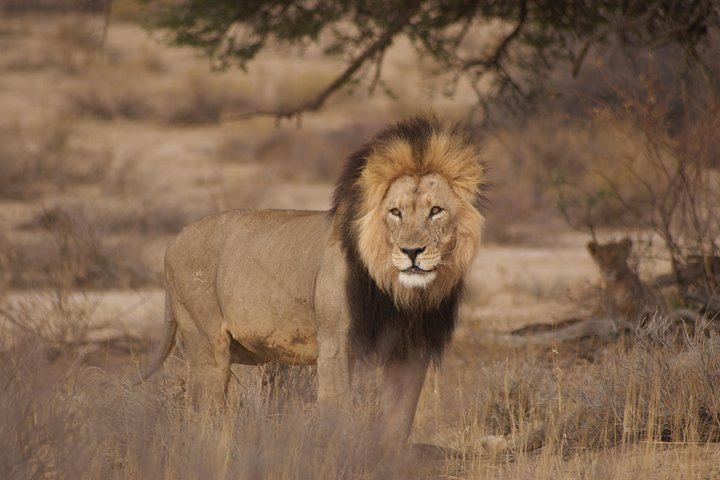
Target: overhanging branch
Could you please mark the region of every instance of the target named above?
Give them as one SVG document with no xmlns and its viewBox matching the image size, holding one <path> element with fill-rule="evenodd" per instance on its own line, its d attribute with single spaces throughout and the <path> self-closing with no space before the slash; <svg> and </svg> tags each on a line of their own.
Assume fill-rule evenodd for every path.
<svg viewBox="0 0 720 480">
<path fill-rule="evenodd" d="M 240 113 L 231 113 L 223 116 L 223 120 L 227 121 L 240 120 L 262 116 L 268 116 L 275 117 L 279 120 L 285 118 L 289 119 L 300 116 L 302 113 L 319 110 L 330 96 L 350 81 L 360 68 L 377 55 L 381 55 L 391 43 L 393 38 L 407 25 L 412 17 L 419 10 L 420 2 L 416 1 L 409 3 L 387 27 L 381 35 L 359 55 L 355 58 L 343 72 L 313 98 L 292 107 L 273 109 L 262 109 Z"/>
</svg>

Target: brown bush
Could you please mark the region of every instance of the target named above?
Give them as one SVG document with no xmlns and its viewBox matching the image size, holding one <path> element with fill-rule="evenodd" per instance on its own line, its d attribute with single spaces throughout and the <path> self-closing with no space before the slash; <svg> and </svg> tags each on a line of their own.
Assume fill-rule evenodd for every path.
<svg viewBox="0 0 720 480">
<path fill-rule="evenodd" d="M 106 0 L 4 0 L 0 6 L 0 11 L 4 11 L 9 13 L 20 12 L 24 13 L 31 12 L 54 13 L 62 13 L 79 11 L 86 12 L 100 12 L 104 11 Z"/>
<path fill-rule="evenodd" d="M 32 235 L 25 235 L 23 240 L 16 240 L 9 247 L 11 260 L 9 267 L 11 279 L 10 284 L 16 288 L 44 288 L 48 287 L 77 288 L 135 288 L 147 285 L 160 284 L 160 276 L 154 269 L 148 268 L 147 262 L 142 255 L 141 238 L 128 236 L 112 242 L 104 236 L 102 230 L 95 228 L 81 209 L 53 208 L 42 212 L 24 226 L 32 231 Z"/>
<path fill-rule="evenodd" d="M 210 75 L 189 75 L 181 92 L 177 92 L 172 99 L 168 99 L 163 109 L 159 114 L 167 122 L 171 124 L 184 125 L 218 123 L 227 112 L 250 110 L 254 105 L 254 99 L 247 90 L 247 85 L 240 85 L 236 82 L 231 82 L 226 79 L 216 78 Z"/>
<path fill-rule="evenodd" d="M 326 130 L 314 131 L 308 128 L 298 128 L 288 125 L 282 126 L 253 148 L 252 158 L 272 169 L 284 178 L 299 181 L 333 181 L 338 177 L 347 157 L 362 146 L 361 142 L 378 132 L 378 125 L 374 123 L 358 123 L 344 126 L 340 128 L 331 128 Z M 232 143 L 223 148 L 227 151 L 233 151 Z"/>
<path fill-rule="evenodd" d="M 491 185 L 488 195 L 489 205 L 485 232 L 488 239 L 503 242 L 526 241 L 537 236 L 538 230 L 547 232 L 567 228 L 558 209 L 569 198 L 573 205 L 583 206 L 594 196 L 599 197 L 609 190 L 597 173 L 602 172 L 614 178 L 626 175 L 618 169 L 612 157 L 624 154 L 633 147 L 627 144 L 624 138 L 608 128 L 603 128 L 557 116 L 552 116 L 515 128 L 500 129 L 487 136 L 485 153 L 489 167 L 487 174 Z M 605 202 L 593 210 L 595 225 L 616 226 L 628 215 L 619 203 Z M 563 197 L 558 198 L 558 188 L 572 185 L 575 189 L 562 191 Z"/>
<path fill-rule="evenodd" d="M 422 468 L 417 460 L 399 451 L 382 451 L 373 448 L 372 434 L 368 430 L 369 421 L 361 406 L 326 427 L 318 421 L 312 404 L 293 394 L 281 397 L 282 415 L 277 414 L 276 406 L 248 366 L 229 393 L 229 410 L 220 414 L 190 409 L 183 401 L 182 370 L 176 362 L 160 385 L 148 385 L 132 388 L 122 378 L 83 367 L 71 358 L 49 360 L 41 342 L 21 343 L 2 353 L 3 364 L 13 367 L 0 371 L 0 381 L 6 387 L 0 402 L 0 473 L 5 478 L 89 477 L 98 478 L 158 478 L 170 475 L 174 478 L 340 478 L 385 475 L 395 478 L 399 475 L 419 476 Z"/>
<path fill-rule="evenodd" d="M 144 119 L 153 115 L 153 111 L 143 93 L 135 89 L 133 85 L 124 84 L 110 89 L 107 84 L 100 87 L 88 86 L 72 94 L 70 98 L 75 112 L 103 120 L 119 119 L 117 118 L 136 120 Z"/>
<path fill-rule="evenodd" d="M 71 142 L 73 131 L 61 118 L 32 128 L 8 127 L 0 127 L 0 169 L 4 172 L 0 179 L 0 198 L 24 198 L 36 196 L 49 189 L 63 189 L 72 185 L 95 182 L 103 179 L 108 165 L 112 161 L 112 157 L 108 151 L 92 152 L 79 149 L 73 146 Z"/>
</svg>

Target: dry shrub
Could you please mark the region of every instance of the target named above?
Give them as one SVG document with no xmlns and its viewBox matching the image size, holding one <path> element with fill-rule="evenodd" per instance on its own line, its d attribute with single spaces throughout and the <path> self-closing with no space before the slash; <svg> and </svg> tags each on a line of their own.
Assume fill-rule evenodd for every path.
<svg viewBox="0 0 720 480">
<path fill-rule="evenodd" d="M 62 189 L 72 185 L 95 182 L 104 178 L 106 169 L 113 158 L 108 151 L 95 152 L 85 151 L 74 146 L 71 141 L 74 133 L 71 127 L 60 118 L 34 127 L 22 128 L 18 126 L 8 126 L 0 127 L 0 169 L 4 172 L 0 177 L 0 198 L 23 198 L 35 196 L 48 189 Z"/>
<path fill-rule="evenodd" d="M 605 369 L 589 384 L 583 387 L 577 386 L 573 395 L 577 408 L 577 421 L 585 422 L 577 430 L 588 438 L 564 436 L 575 449 L 644 441 L 690 443 L 720 442 L 720 393 L 716 388 L 720 379 L 720 343 L 715 335 L 708 336 L 703 331 L 693 338 L 687 337 L 681 348 L 667 338 L 669 322 L 665 319 L 657 318 L 646 327 L 636 332 L 639 347 L 634 349 L 627 355 L 611 359 Z M 603 426 L 589 432 L 588 425 Z"/>
<path fill-rule="evenodd" d="M 140 23 L 146 20 L 147 16 L 147 12 L 140 0 L 113 0 L 111 6 L 111 17 L 112 21 L 133 22 Z"/>
<path fill-rule="evenodd" d="M 49 59 L 48 66 L 56 66 L 66 73 L 73 75 L 79 74 L 102 57 L 101 52 L 104 26 L 101 20 L 82 17 L 74 18 L 70 17 L 69 21 L 62 21 L 58 27 L 52 49 L 47 52 Z"/>
<path fill-rule="evenodd" d="M 64 226 L 65 224 L 82 225 L 84 229 L 102 237 L 117 234 L 129 234 L 158 235 L 179 233 L 182 228 L 197 218 L 209 213 L 206 208 L 200 206 L 184 205 L 143 197 L 120 202 L 111 202 L 95 205 L 76 201 L 60 202 L 42 208 L 29 220 L 19 226 L 21 230 L 30 231 L 44 230 L 51 232 Z"/>
<path fill-rule="evenodd" d="M 219 122 L 224 114 L 236 111 L 245 111 L 251 109 L 255 103 L 249 83 L 245 81 L 232 81 L 225 77 L 214 76 L 210 74 L 201 75 L 190 73 L 181 91 L 174 94 L 172 99 L 168 98 L 163 109 L 159 114 L 170 124 L 184 125 L 214 123 Z"/>
<path fill-rule="evenodd" d="M 534 238 L 538 229 L 544 230 L 566 228 L 558 211 L 558 186 L 571 184 L 576 187 L 577 198 L 572 197 L 579 202 L 606 195 L 609 190 L 597 172 L 623 179 L 627 174 L 618 169 L 615 159 L 632 151 L 632 145 L 627 143 L 626 138 L 609 128 L 556 116 L 530 122 L 520 128 L 497 131 L 486 139 L 485 155 L 489 162 L 488 176 L 491 183 L 491 189 L 489 193 L 490 205 L 487 214 L 486 233 L 489 239 L 502 242 L 516 242 Z M 597 219 L 596 224 L 614 225 L 624 217 L 624 210 L 620 204 L 607 202 L 594 212 Z"/>
<path fill-rule="evenodd" d="M 229 78 L 208 73 L 201 75 L 191 72 L 175 86 L 159 85 L 149 87 L 135 81 L 129 82 L 115 78 L 111 72 L 107 72 L 105 81 L 90 83 L 70 95 L 71 102 L 76 113 L 103 120 L 121 119 L 158 121 L 174 125 L 190 125 L 216 123 L 228 112 L 237 110 L 245 111 L 255 104 L 249 84 L 242 79 L 233 81 Z M 146 72 L 155 73 L 163 67 L 146 54 L 140 65 Z"/>
<path fill-rule="evenodd" d="M 86 221 L 89 227 L 103 235 L 124 234 L 153 235 L 176 234 L 194 220 L 210 213 L 209 208 L 196 204 L 184 205 L 162 201 L 157 198 L 134 198 L 120 204 L 95 207 L 85 213 Z M 56 208 L 75 210 L 84 210 L 81 206 L 68 204 Z M 43 214 L 41 213 L 34 221 L 40 221 Z"/>
<path fill-rule="evenodd" d="M 358 404 L 353 412 L 344 412 L 336 418 L 319 421 L 313 404 L 294 394 L 284 399 L 282 415 L 278 415 L 264 388 L 242 376 L 240 382 L 230 389 L 228 410 L 224 412 L 197 411 L 185 405 L 176 367 L 162 384 L 131 387 L 122 378 L 84 367 L 71 359 L 51 361 L 44 352 L 42 342 L 21 343 L 2 353 L 4 364 L 11 366 L 0 371 L 0 381 L 5 388 L 0 403 L 0 474 L 5 478 L 272 478 L 418 478 L 422 473 L 422 462 L 408 454 L 376 447 L 363 406 Z"/>
<path fill-rule="evenodd" d="M 686 71 L 675 51 L 671 59 L 649 54 L 633 67 L 624 62 L 617 65 L 593 67 L 594 77 L 576 86 L 589 91 L 574 94 L 574 103 L 562 100 L 564 106 L 541 118 L 533 118 L 519 127 L 496 130 L 487 140 L 493 184 L 487 231 L 489 238 L 504 241 L 522 239 L 522 224 L 535 231 L 563 217 L 572 227 L 587 230 L 587 226 L 616 228 L 625 227 L 653 230 L 662 236 L 697 238 L 697 229 L 707 238 L 717 234 L 718 219 L 710 205 L 717 205 L 719 188 L 717 171 L 720 148 L 716 132 L 720 121 L 717 79 L 709 79 L 700 71 Z M 706 245 L 692 253 L 715 255 L 716 251 Z M 667 60 L 674 68 L 662 68 Z M 669 245 L 669 250 L 685 246 Z M 574 117 L 557 111 L 573 112 Z"/>
<path fill-rule="evenodd" d="M 121 118 L 135 120 L 143 119 L 152 115 L 152 110 L 143 91 L 139 91 L 134 83 L 122 82 L 114 85 L 106 84 L 99 86 L 93 83 L 70 95 L 71 102 L 76 113 L 90 116 L 102 120 L 111 120 Z"/>
<path fill-rule="evenodd" d="M 142 250 L 139 238 L 127 237 L 112 242 L 104 236 L 102 231 L 93 227 L 82 210 L 57 209 L 45 210 L 25 227 L 33 230 L 33 235 L 22 242 L 16 240 L 11 246 L 11 285 L 16 288 L 42 288 L 46 287 L 83 288 L 132 288 L 161 283 L 157 273 L 147 268 L 147 263 L 142 257 Z"/>
<path fill-rule="evenodd" d="M 254 147 L 253 159 L 272 169 L 278 175 L 290 180 L 303 181 L 336 180 L 347 157 L 362 146 L 361 141 L 377 133 L 379 126 L 374 123 L 354 123 L 339 128 L 324 130 L 301 128 L 286 125 L 279 128 Z M 221 151 L 227 152 L 238 151 L 237 141 L 230 140 Z"/>
<path fill-rule="evenodd" d="M 720 314 L 720 303 L 716 299 L 720 289 L 720 244 L 720 217 L 716 206 L 720 203 L 720 176 L 718 172 L 718 156 L 720 149 L 717 132 L 720 127 L 720 100 L 715 83 L 704 78 L 680 78 L 672 85 L 659 81 L 651 65 L 642 79 L 644 90 L 640 92 L 630 91 L 617 87 L 616 95 L 624 100 L 622 107 L 609 107 L 596 109 L 595 124 L 616 130 L 633 148 L 596 167 L 595 184 L 579 179 L 565 179 L 560 189 L 561 199 L 569 223 L 574 226 L 599 225 L 607 224 L 598 212 L 617 209 L 616 223 L 655 234 L 660 238 L 672 268 L 672 277 L 685 303 L 713 315 Z"/>
<path fill-rule="evenodd" d="M 0 372 L 0 382 L 3 386 L 3 394 L 0 398 L 0 477 L 5 478 L 81 478 L 90 470 L 95 438 L 93 425 L 87 422 L 87 413 L 83 400 L 87 371 L 79 375 L 70 368 L 57 368 L 50 364 L 39 342 L 28 338 L 28 342 L 20 347 L 0 352 L 5 367 Z"/>
<path fill-rule="evenodd" d="M 466 416 L 465 421 L 481 425 L 484 433 L 494 435 L 508 435 L 529 431 L 535 422 L 545 414 L 553 397 L 557 395 L 553 378 L 547 376 L 547 369 L 523 359 L 517 359 L 512 362 L 497 363 L 484 369 L 483 388 L 478 394 L 476 405 Z"/>
<path fill-rule="evenodd" d="M 20 15 L 10 18 L 16 28 L 5 30 L 7 36 L 3 60 L 3 68 L 17 73 L 30 72 L 39 72 L 45 70 L 55 70 L 64 75 L 77 75 L 103 58 L 101 47 L 104 26 L 101 17 L 89 15 L 67 14 L 52 17 L 52 28 L 37 29 L 37 23 L 32 15 Z M 28 36 L 41 38 L 43 43 L 28 41 Z"/>
<path fill-rule="evenodd" d="M 48 360 L 69 361 L 85 366 L 102 364 L 107 372 L 126 371 L 128 362 L 135 357 L 145 355 L 149 350 L 150 342 L 141 340 L 137 329 L 127 324 L 127 319 L 120 317 L 121 313 L 111 315 L 103 314 L 101 302 L 107 299 L 96 292 L 92 294 L 74 291 L 59 287 L 52 290 L 12 293 L 0 307 L 0 326 L 5 334 L 0 347 L 0 351 L 11 351 L 32 340 Z M 121 359 L 121 363 L 113 365 L 111 359 Z"/>
<path fill-rule="evenodd" d="M 106 0 L 4 0 L 0 6 L 0 11 L 4 11 L 10 13 L 22 13 L 35 12 L 47 13 L 86 12 L 103 12 Z"/>
<path fill-rule="evenodd" d="M 623 341 L 603 342 L 581 345 L 562 344 L 548 345 L 543 353 L 536 349 L 511 350 L 507 345 L 507 359 L 477 372 L 460 374 L 475 379 L 479 387 L 475 400 L 464 408 L 463 423 L 444 432 L 442 443 L 451 445 L 461 455 L 446 460 L 446 469 L 453 463 L 463 472 L 463 478 L 598 478 L 606 471 L 613 478 L 655 478 L 664 464 L 687 466 L 689 471 L 705 472 L 717 465 L 715 460 L 684 454 L 686 447 L 716 452 L 720 437 L 720 393 L 716 390 L 720 377 L 720 341 L 708 323 L 689 335 L 668 320 L 658 317 Z M 591 361 L 586 360 L 589 347 L 594 349 Z M 626 469 L 632 464 L 631 476 Z"/>
</svg>

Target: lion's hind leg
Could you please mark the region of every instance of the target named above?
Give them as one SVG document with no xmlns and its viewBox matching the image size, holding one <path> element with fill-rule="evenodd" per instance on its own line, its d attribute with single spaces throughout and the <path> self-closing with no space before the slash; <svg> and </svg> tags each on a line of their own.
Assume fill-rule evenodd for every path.
<svg viewBox="0 0 720 480">
<path fill-rule="evenodd" d="M 184 355 L 187 363 L 187 392 L 193 404 L 199 409 L 220 409 L 225 406 L 227 389 L 230 376 L 231 358 L 231 337 L 228 331 L 223 327 L 222 318 L 219 313 L 203 311 L 201 309 L 191 312 L 186 305 L 179 302 L 174 302 L 173 309 L 182 341 Z"/>
</svg>

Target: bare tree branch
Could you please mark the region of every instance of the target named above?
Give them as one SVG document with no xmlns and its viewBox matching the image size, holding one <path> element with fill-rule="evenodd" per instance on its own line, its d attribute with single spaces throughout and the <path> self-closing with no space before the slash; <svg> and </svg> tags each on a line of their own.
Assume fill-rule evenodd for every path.
<svg viewBox="0 0 720 480">
<path fill-rule="evenodd" d="M 489 69 L 493 69 L 500 70 L 503 58 L 506 55 L 510 45 L 521 33 L 527 18 L 527 0 L 520 1 L 520 8 L 518 16 L 518 21 L 513 29 L 498 45 L 493 54 L 488 57 L 480 59 L 467 60 L 463 61 L 463 69 L 469 69 L 480 66 Z"/>
<path fill-rule="evenodd" d="M 579 53 L 573 61 L 572 70 L 573 77 L 577 77 L 579 71 L 583 64 L 589 50 L 594 44 L 602 40 L 613 32 L 622 32 L 641 25 L 657 14 L 657 9 L 662 5 L 662 1 L 657 0 L 651 4 L 643 15 L 635 18 L 623 21 L 612 22 L 594 32 L 583 44 Z"/>
<path fill-rule="evenodd" d="M 379 84 L 382 72 L 382 67 L 384 60 L 385 50 L 382 50 L 378 55 L 377 59 L 375 62 L 375 71 L 369 87 L 368 89 L 369 95 L 373 95 L 378 84 Z"/>
<path fill-rule="evenodd" d="M 406 27 L 412 17 L 418 10 L 420 6 L 420 1 L 409 2 L 405 7 L 378 38 L 353 60 L 343 72 L 317 95 L 313 98 L 293 107 L 273 109 L 262 109 L 241 113 L 231 113 L 223 116 L 223 120 L 227 121 L 240 120 L 262 116 L 269 116 L 276 117 L 278 121 L 284 118 L 290 119 L 294 117 L 299 117 L 302 113 L 319 110 L 330 96 L 351 80 L 360 68 L 376 55 L 381 54 L 391 43 L 396 34 Z"/>
<path fill-rule="evenodd" d="M 101 37 L 99 41 L 99 48 L 103 49 L 106 43 L 108 32 L 110 25 L 112 9 L 112 0 L 105 0 L 104 6 L 103 17 L 103 24 L 102 28 Z"/>
</svg>

